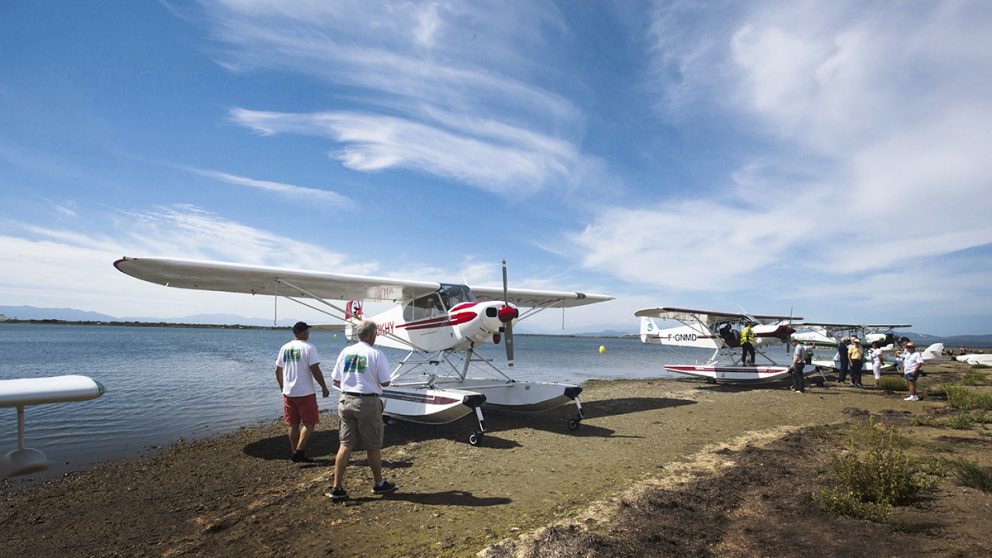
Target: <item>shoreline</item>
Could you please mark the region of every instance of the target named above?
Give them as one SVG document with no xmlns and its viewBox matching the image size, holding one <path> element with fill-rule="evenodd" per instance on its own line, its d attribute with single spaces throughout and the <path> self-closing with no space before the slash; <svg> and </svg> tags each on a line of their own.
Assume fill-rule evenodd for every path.
<svg viewBox="0 0 992 558">
<path fill-rule="evenodd" d="M 266 555 L 444 555 L 471 556 L 487 547 L 566 521 L 608 512 L 589 510 L 593 503 L 609 502 L 641 486 L 673 479 L 681 467 L 689 479 L 718 473 L 692 467 L 704 455 L 725 460 L 743 441 L 772 443 L 787 432 L 851 421 L 851 408 L 867 413 L 924 416 L 945 405 L 935 402 L 904 402 L 899 395 L 839 387 L 832 383 L 800 396 L 776 386 L 750 389 L 673 380 L 615 380 L 586 382 L 582 403 L 588 417 L 578 432 L 568 433 L 565 423 L 575 410 L 570 406 L 531 416 L 488 411 L 486 424 L 491 430 L 483 445 L 475 448 L 463 442 L 475 425 L 466 420 L 434 428 L 400 422 L 387 426 L 383 454 L 385 475 L 400 486 L 396 493 L 383 497 L 367 494 L 371 479 L 361 451 L 354 454 L 346 483 L 353 500 L 339 506 L 322 495 L 330 483 L 336 440 L 336 417 L 324 417 L 308 448 L 316 463 L 302 466 L 290 462 L 284 426 L 279 422 L 242 428 L 231 434 L 175 444 L 143 457 L 105 462 L 94 468 L 18 490 L 0 491 L 0 519 L 9 540 L 8 551 L 22 557 L 71 553 L 93 555 L 261 554 Z M 945 363 L 939 369 L 962 369 L 961 363 Z"/>
</svg>

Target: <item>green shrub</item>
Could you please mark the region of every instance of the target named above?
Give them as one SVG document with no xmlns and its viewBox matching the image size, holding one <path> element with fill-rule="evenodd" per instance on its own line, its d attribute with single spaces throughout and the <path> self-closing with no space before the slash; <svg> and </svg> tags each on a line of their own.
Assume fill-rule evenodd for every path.
<svg viewBox="0 0 992 558">
<path fill-rule="evenodd" d="M 980 393 L 974 390 L 962 386 L 952 385 L 947 385 L 945 389 L 950 406 L 957 409 L 966 410 L 980 409 L 981 410 L 992 410 L 992 394 L 986 393 Z"/>
<path fill-rule="evenodd" d="M 975 418 L 969 412 L 961 412 L 943 422 L 945 425 L 955 429 L 966 430 L 971 429 L 976 422 Z"/>
<path fill-rule="evenodd" d="M 987 371 L 975 367 L 971 367 L 961 378 L 959 384 L 964 385 L 973 386 L 986 385 L 990 384 L 989 375 Z"/>
<path fill-rule="evenodd" d="M 986 467 L 962 460 L 958 460 L 953 463 L 958 483 L 962 485 L 981 490 L 985 492 L 992 492 L 992 467 Z"/>
<path fill-rule="evenodd" d="M 889 391 L 908 391 L 908 384 L 902 377 L 888 376 L 884 376 L 880 379 L 880 383 L 879 385 L 881 389 Z"/>
<path fill-rule="evenodd" d="M 919 492 L 933 485 L 925 473 L 906 456 L 902 448 L 909 444 L 906 439 L 893 430 L 880 427 L 871 419 L 867 424 L 855 428 L 849 438 L 847 451 L 833 457 L 829 473 L 833 486 L 815 493 L 814 499 L 822 508 L 835 513 L 882 523 L 888 519 L 892 506 L 907 503 Z"/>
</svg>

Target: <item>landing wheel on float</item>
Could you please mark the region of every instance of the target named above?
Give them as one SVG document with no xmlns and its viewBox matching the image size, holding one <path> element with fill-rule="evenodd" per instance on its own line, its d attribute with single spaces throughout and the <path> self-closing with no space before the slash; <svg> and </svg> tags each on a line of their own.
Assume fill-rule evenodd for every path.
<svg viewBox="0 0 992 558">
<path fill-rule="evenodd" d="M 577 431 L 580 427 L 582 421 L 578 418 L 572 418 L 567 421 L 568 430 L 573 431 Z"/>
<path fill-rule="evenodd" d="M 475 432 L 470 435 L 468 439 L 469 443 L 473 446 L 477 446 L 481 443 L 483 436 L 483 432 Z"/>
</svg>

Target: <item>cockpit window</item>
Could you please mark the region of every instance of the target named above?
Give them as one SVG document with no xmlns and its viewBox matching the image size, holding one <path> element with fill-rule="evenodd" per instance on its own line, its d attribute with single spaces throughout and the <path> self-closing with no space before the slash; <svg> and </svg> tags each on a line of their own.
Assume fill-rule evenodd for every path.
<svg viewBox="0 0 992 558">
<path fill-rule="evenodd" d="M 442 305 L 437 291 L 414 300 L 404 308 L 404 321 L 412 321 L 426 319 L 438 316 L 446 313 L 446 309 Z"/>
<path fill-rule="evenodd" d="M 408 304 L 404 309 L 404 320 L 408 322 L 418 320 L 427 319 L 445 314 L 453 307 L 464 302 L 471 302 L 475 300 L 469 288 L 463 285 L 442 284 L 438 291 L 421 297 Z"/>
<path fill-rule="evenodd" d="M 475 300 L 470 289 L 464 285 L 442 284 L 438 292 L 446 309 L 450 309 L 455 306 L 464 302 L 472 302 Z"/>
</svg>

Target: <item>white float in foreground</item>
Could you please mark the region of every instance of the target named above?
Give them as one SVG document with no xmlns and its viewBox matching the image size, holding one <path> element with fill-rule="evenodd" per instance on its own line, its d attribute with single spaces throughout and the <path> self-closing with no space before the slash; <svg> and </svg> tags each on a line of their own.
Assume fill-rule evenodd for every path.
<svg viewBox="0 0 992 558">
<path fill-rule="evenodd" d="M 0 478 L 39 472 L 47 469 L 49 465 L 47 458 L 41 451 L 24 447 L 25 406 L 30 405 L 90 400 L 100 397 L 105 391 L 104 386 L 91 378 L 79 375 L 64 375 L 54 377 L 0 380 L 0 407 L 17 407 L 18 425 L 18 449 L 10 452 L 0 458 Z"/>
</svg>

